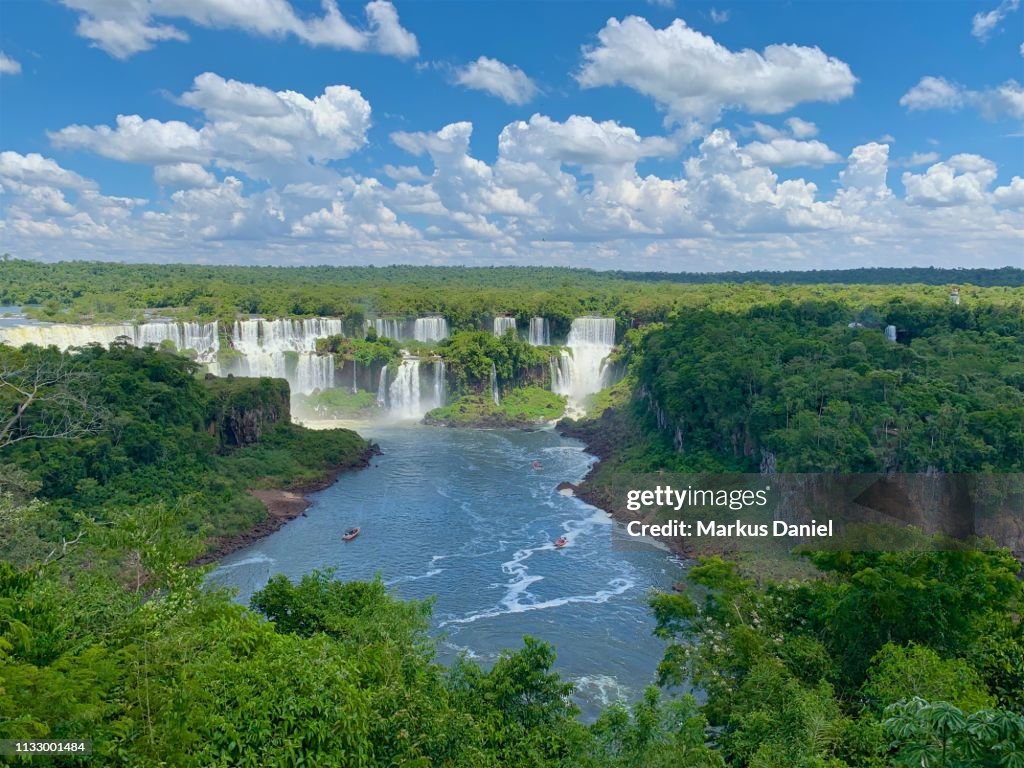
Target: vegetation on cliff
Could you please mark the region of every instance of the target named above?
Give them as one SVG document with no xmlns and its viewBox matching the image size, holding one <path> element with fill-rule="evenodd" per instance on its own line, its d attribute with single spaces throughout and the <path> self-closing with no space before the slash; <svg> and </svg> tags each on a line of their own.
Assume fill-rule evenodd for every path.
<svg viewBox="0 0 1024 768">
<path fill-rule="evenodd" d="M 565 410 L 566 398 L 539 387 L 526 387 L 510 390 L 496 405 L 489 394 L 469 394 L 462 396 L 443 407 L 432 410 L 426 414 L 425 423 L 454 427 L 499 427 L 528 428 L 541 426 L 561 417 Z"/>
</svg>

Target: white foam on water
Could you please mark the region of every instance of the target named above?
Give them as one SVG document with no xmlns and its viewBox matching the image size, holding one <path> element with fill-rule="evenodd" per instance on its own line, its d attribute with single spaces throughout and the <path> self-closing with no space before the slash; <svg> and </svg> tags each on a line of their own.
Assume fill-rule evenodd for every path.
<svg viewBox="0 0 1024 768">
<path fill-rule="evenodd" d="M 441 568 L 432 569 L 423 574 L 398 577 L 398 578 L 384 582 L 386 586 L 393 586 L 400 583 L 414 582 L 434 577 L 444 572 L 445 569 Z"/>
<path fill-rule="evenodd" d="M 580 603 L 601 604 L 632 589 L 635 585 L 634 581 L 624 578 L 616 578 L 608 582 L 609 589 L 601 590 L 591 595 L 574 595 L 537 602 L 525 604 L 517 602 L 513 599 L 503 599 L 499 607 L 476 613 L 457 619 L 453 619 L 443 622 L 438 626 L 473 623 L 481 619 L 491 618 L 507 614 L 515 614 L 561 607 L 568 604 Z M 538 580 L 543 577 L 534 577 Z"/>
<path fill-rule="evenodd" d="M 627 702 L 631 697 L 631 689 L 621 683 L 614 677 L 608 675 L 597 674 L 593 675 L 583 675 L 573 680 L 577 694 L 586 699 L 600 703 L 603 708 L 615 702 Z"/>
<path fill-rule="evenodd" d="M 235 562 L 218 565 L 210 574 L 215 575 L 219 572 L 249 565 L 253 565 L 261 563 L 267 563 L 272 564 L 277 561 L 273 558 L 261 553 L 258 553 Z"/>
</svg>

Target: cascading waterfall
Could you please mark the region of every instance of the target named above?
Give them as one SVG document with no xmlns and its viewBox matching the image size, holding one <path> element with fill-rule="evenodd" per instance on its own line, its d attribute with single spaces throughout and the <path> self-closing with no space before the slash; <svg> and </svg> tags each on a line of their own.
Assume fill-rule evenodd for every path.
<svg viewBox="0 0 1024 768">
<path fill-rule="evenodd" d="M 517 331 L 516 319 L 513 317 L 496 316 L 493 320 L 493 334 L 497 337 L 503 337 L 508 330 Z"/>
<path fill-rule="evenodd" d="M 443 360 L 435 360 L 433 364 L 433 373 L 434 377 L 433 388 L 433 401 L 430 408 L 443 407 L 446 403 L 446 367 Z"/>
<path fill-rule="evenodd" d="M 491 366 L 490 379 L 493 401 L 496 406 L 500 406 L 500 394 L 499 392 L 497 376 L 495 364 L 492 361 Z"/>
<path fill-rule="evenodd" d="M 448 324 L 446 319 L 441 317 L 416 318 L 414 325 L 414 340 L 422 342 L 438 341 L 448 337 L 449 333 Z"/>
<path fill-rule="evenodd" d="M 357 374 L 357 360 L 353 359 L 352 362 L 352 393 L 354 394 L 358 393 Z"/>
<path fill-rule="evenodd" d="M 263 377 L 286 378 L 293 394 L 309 394 L 335 387 L 335 364 L 334 355 L 315 355 L 316 340 L 336 335 L 343 335 L 342 320 L 337 318 L 275 319 L 252 318 L 236 321 L 232 327 L 232 346 L 238 356 L 211 365 L 211 370 L 218 375 L 224 376 L 230 374 L 242 377 Z"/>
<path fill-rule="evenodd" d="M 552 360 L 552 391 L 567 396 L 571 407 L 580 408 L 584 399 L 607 385 L 607 358 L 615 345 L 615 320 L 608 318 L 583 317 L 573 321 L 567 341 L 568 349 L 563 351 L 560 357 Z"/>
<path fill-rule="evenodd" d="M 378 384 L 376 399 L 376 403 L 379 408 L 387 408 L 387 384 L 388 366 L 384 365 L 381 369 Z"/>
<path fill-rule="evenodd" d="M 447 320 L 442 317 L 424 317 L 411 321 L 403 319 L 387 318 L 366 319 L 366 328 L 373 327 L 379 337 L 388 337 L 398 341 L 413 340 L 423 342 L 438 341 L 448 337 L 449 331 Z"/>
<path fill-rule="evenodd" d="M 550 337 L 549 324 L 547 318 L 541 317 L 534 317 L 530 319 L 529 332 L 529 344 L 536 346 L 550 346 Z"/>
<path fill-rule="evenodd" d="M 403 340 L 409 337 L 406 330 L 407 321 L 399 319 L 392 319 L 378 318 L 373 320 L 367 319 L 366 322 L 367 327 L 373 327 L 378 337 L 385 337 L 397 340 Z"/>
<path fill-rule="evenodd" d="M 398 418 L 409 419 L 420 418 L 423 414 L 420 398 L 420 360 L 416 358 L 404 358 L 388 390 L 389 398 L 389 411 Z"/>
<path fill-rule="evenodd" d="M 137 324 L 81 325 L 75 324 L 36 324 L 11 326 L 0 329 L 0 340 L 12 346 L 32 344 L 42 347 L 55 346 L 62 350 L 98 343 L 108 348 L 118 337 L 126 337 L 133 346 L 161 345 L 165 341 L 171 342 L 178 351 L 193 350 L 199 362 L 208 362 L 214 359 L 219 349 L 218 326 L 216 321 L 208 323 L 159 321 Z"/>
</svg>

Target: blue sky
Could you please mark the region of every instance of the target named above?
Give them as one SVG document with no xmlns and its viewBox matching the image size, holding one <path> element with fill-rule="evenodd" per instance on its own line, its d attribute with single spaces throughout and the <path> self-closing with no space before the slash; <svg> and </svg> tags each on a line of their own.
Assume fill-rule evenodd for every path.
<svg viewBox="0 0 1024 768">
<path fill-rule="evenodd" d="M 1019 2 L 539 2 L 307 2 L 303 0 L 76 0 L 37 2 L 0 1 L 0 250 L 22 257 L 259 263 L 560 264 L 601 268 L 688 270 L 817 268 L 874 265 L 1000 266 L 1024 261 L 1024 13 Z"/>
</svg>

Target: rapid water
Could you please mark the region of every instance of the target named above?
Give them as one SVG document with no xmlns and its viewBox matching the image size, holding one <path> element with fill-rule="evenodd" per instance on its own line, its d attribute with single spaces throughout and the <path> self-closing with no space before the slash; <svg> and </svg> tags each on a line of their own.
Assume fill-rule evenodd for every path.
<svg viewBox="0 0 1024 768">
<path fill-rule="evenodd" d="M 521 647 L 522 636 L 528 634 L 553 643 L 558 655 L 556 670 L 577 685 L 577 698 L 586 718 L 594 717 L 599 707 L 617 699 L 634 700 L 652 680 L 664 646 L 651 634 L 654 624 L 645 601 L 651 588 L 667 589 L 682 575 L 682 566 L 659 548 L 612 548 L 613 531 L 619 527 L 603 512 L 554 490 L 560 481 L 579 482 L 594 460 L 575 442 L 551 432 L 477 431 L 404 425 L 372 425 L 360 431 L 380 443 L 384 453 L 366 470 L 342 475 L 333 486 L 313 496 L 307 516 L 297 518 L 266 539 L 226 557 L 208 579 L 214 584 L 236 588 L 243 604 L 277 572 L 296 580 L 315 568 L 336 567 L 339 579 L 367 579 L 378 573 L 403 599 L 436 596 L 432 628 L 441 638 L 441 660 L 450 661 L 462 651 L 489 667 L 503 649 Z M 362 527 L 361 535 L 351 543 L 341 542 L 341 532 L 352 526 Z M 569 538 L 569 546 L 557 551 L 552 542 L 562 534 Z M 534 460 L 542 462 L 542 471 L 531 469 Z"/>
</svg>

